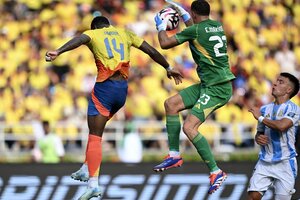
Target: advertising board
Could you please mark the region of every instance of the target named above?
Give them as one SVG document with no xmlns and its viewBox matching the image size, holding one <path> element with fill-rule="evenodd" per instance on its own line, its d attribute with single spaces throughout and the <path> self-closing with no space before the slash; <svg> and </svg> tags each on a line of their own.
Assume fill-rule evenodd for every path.
<svg viewBox="0 0 300 200">
<path fill-rule="evenodd" d="M 186 163 L 180 168 L 173 169 L 160 173 L 152 172 L 152 168 L 156 163 L 125 164 L 123 163 L 103 163 L 99 180 L 103 193 L 103 200 L 113 199 L 134 200 L 207 200 L 236 200 L 247 199 L 247 187 L 255 162 L 225 162 L 218 165 L 228 173 L 228 177 L 220 189 L 211 195 L 207 195 L 207 191 L 209 186 L 208 171 L 206 167 L 203 163 Z M 66 200 L 77 199 L 84 191 L 86 187 L 86 183 L 72 180 L 69 175 L 80 167 L 80 164 L 55 164 L 51 165 L 37 164 L 0 164 L 0 200 Z M 297 180 L 296 191 L 292 199 L 300 199 L 300 181 Z M 273 191 L 271 190 L 266 193 L 264 199 L 274 199 Z"/>
</svg>

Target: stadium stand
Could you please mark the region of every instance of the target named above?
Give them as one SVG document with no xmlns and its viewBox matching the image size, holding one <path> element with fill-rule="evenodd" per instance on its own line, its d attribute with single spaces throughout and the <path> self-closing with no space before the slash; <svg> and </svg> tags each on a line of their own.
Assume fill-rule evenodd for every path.
<svg viewBox="0 0 300 200">
<path fill-rule="evenodd" d="M 63 138 L 68 152 L 68 144 L 73 143 L 76 147 L 81 148 L 87 132 L 85 125 L 87 102 L 89 92 L 93 87 L 95 70 L 93 57 L 85 47 L 80 47 L 73 53 L 67 53 L 52 63 L 45 63 L 44 58 L 45 51 L 58 46 L 75 35 L 89 28 L 90 22 L 94 15 L 101 13 L 108 16 L 116 26 L 129 28 L 149 41 L 165 55 L 170 64 L 180 68 L 185 77 L 183 84 L 176 86 L 169 80 L 165 78 L 165 72 L 157 66 L 148 58 L 134 50 L 132 56 L 129 92 L 125 108 L 113 118 L 105 136 L 108 142 L 116 140 L 123 134 L 123 129 L 126 118 L 137 123 L 136 128 L 142 136 L 142 140 L 155 141 L 144 143 L 146 148 L 165 148 L 164 112 L 163 101 L 178 90 L 198 80 L 193 70 L 194 66 L 190 53 L 186 52 L 186 48 L 180 47 L 166 51 L 159 49 L 153 17 L 164 5 L 164 0 L 147 0 L 141 1 L 119 0 L 110 1 L 102 0 L 22 0 L 18 1 L 0 0 L 0 121 L 0 150 L 10 151 L 12 149 L 30 150 L 35 136 L 33 122 L 44 120 L 50 121 L 54 131 Z M 210 2 L 213 10 L 212 17 L 222 21 L 227 35 L 229 53 L 232 69 L 237 78 L 234 82 L 234 93 L 230 103 L 217 111 L 211 118 L 208 124 L 202 127 L 209 134 L 208 140 L 216 146 L 222 142 L 235 148 L 253 146 L 251 139 L 253 135 L 256 122 L 247 111 L 247 104 L 254 104 L 259 105 L 271 101 L 272 97 L 268 92 L 271 85 L 277 74 L 282 71 L 287 71 L 300 77 L 300 2 L 296 0 L 286 0 L 282 1 L 272 0 L 216 0 Z M 187 9 L 192 0 L 180 0 Z M 300 94 L 292 99 L 299 105 L 300 101 Z M 151 123 L 155 124 L 147 129 L 143 124 Z M 183 23 L 178 27 L 183 30 Z M 186 113 L 182 113 L 183 119 Z"/>
</svg>

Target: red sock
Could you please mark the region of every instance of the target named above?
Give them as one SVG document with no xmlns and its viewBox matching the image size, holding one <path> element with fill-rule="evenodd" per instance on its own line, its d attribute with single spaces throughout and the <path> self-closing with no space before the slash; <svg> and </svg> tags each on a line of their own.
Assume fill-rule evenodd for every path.
<svg viewBox="0 0 300 200">
<path fill-rule="evenodd" d="M 86 152 L 86 160 L 88 165 L 88 169 L 90 177 L 94 177 L 99 175 L 99 171 L 102 159 L 102 142 L 101 144 L 102 139 L 103 138 L 95 135 L 89 134 L 87 147 Z"/>
<path fill-rule="evenodd" d="M 85 153 L 85 157 L 84 164 L 88 165 L 87 164 L 87 158 L 86 154 L 87 156 L 88 143 L 87 144 Z"/>
</svg>

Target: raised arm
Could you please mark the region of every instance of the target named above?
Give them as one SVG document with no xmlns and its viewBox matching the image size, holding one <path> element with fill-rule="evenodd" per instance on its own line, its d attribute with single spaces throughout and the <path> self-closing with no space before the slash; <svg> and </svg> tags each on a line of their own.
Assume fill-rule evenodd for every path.
<svg viewBox="0 0 300 200">
<path fill-rule="evenodd" d="M 179 45 L 179 44 L 175 36 L 176 35 L 174 35 L 170 37 L 167 35 L 166 31 L 160 31 L 158 34 L 158 38 L 160 45 L 162 49 L 169 49 L 175 46 Z"/>
<path fill-rule="evenodd" d="M 158 52 L 155 48 L 150 45 L 149 45 L 145 40 L 139 48 L 142 51 L 150 56 L 154 61 L 162 66 L 166 69 L 168 78 L 171 79 L 172 76 L 174 80 L 176 85 L 182 82 L 182 80 L 183 76 L 176 70 L 169 66 L 169 64 L 162 54 Z"/>
<path fill-rule="evenodd" d="M 79 35 L 81 36 L 77 36 L 73 38 L 66 43 L 62 46 L 56 50 L 54 50 L 46 52 L 45 59 L 45 60 L 49 62 L 54 60 L 61 54 L 67 51 L 73 50 L 74 49 L 84 44 L 86 44 L 91 40 L 90 37 L 84 34 Z"/>
<path fill-rule="evenodd" d="M 162 49 L 168 49 L 178 45 L 179 44 L 175 36 L 176 35 L 169 37 L 166 32 L 167 22 L 161 19 L 157 13 L 154 19 L 156 24 L 156 27 L 158 31 L 158 38 L 160 45 Z"/>
<path fill-rule="evenodd" d="M 168 3 L 176 10 L 181 17 L 183 21 L 187 27 L 192 25 L 194 24 L 192 19 L 191 18 L 190 14 L 182 7 L 177 3 L 172 1 L 173 0 L 164 0 Z"/>
<path fill-rule="evenodd" d="M 170 68 L 169 67 L 169 63 L 166 60 L 163 55 L 162 55 L 154 48 L 145 41 L 144 41 L 140 47 L 138 48 L 141 50 L 145 53 L 149 55 L 153 60 L 162 66 L 166 69 Z"/>
</svg>

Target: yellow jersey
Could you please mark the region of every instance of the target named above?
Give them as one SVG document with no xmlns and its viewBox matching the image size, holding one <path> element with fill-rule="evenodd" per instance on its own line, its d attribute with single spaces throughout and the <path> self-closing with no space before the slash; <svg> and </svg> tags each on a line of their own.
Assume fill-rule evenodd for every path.
<svg viewBox="0 0 300 200">
<path fill-rule="evenodd" d="M 91 38 L 90 42 L 87 45 L 92 52 L 94 56 L 98 72 L 96 82 L 103 82 L 111 76 L 117 71 L 119 71 L 125 79 L 128 79 L 130 63 L 130 47 L 133 46 L 139 48 L 144 40 L 132 32 L 124 29 L 113 27 L 115 26 L 110 26 L 100 29 L 88 30 L 83 33 Z"/>
</svg>

